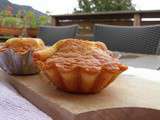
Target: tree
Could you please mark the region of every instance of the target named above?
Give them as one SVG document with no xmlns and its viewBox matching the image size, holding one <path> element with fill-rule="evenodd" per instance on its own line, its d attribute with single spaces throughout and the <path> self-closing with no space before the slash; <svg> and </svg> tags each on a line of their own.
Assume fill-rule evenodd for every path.
<svg viewBox="0 0 160 120">
<path fill-rule="evenodd" d="M 132 5 L 132 0 L 78 0 L 79 5 L 79 9 L 74 8 L 76 9 L 73 10 L 77 13 L 78 12 L 98 12 L 113 11 L 128 10 L 135 10 L 135 8 L 133 4 Z"/>
</svg>

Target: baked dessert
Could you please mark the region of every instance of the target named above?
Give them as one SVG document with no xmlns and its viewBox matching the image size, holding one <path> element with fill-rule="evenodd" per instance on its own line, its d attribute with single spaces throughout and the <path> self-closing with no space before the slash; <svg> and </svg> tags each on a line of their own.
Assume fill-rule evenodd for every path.
<svg viewBox="0 0 160 120">
<path fill-rule="evenodd" d="M 0 51 L 0 67 L 5 71 L 10 74 L 22 75 L 27 74 L 34 74 L 39 72 L 40 71 L 36 65 L 33 61 L 32 58 L 32 54 L 34 50 L 41 49 L 45 47 L 44 43 L 41 39 L 33 38 L 12 38 L 8 40 L 2 45 L 1 44 Z"/>
<path fill-rule="evenodd" d="M 33 49 L 31 50 L 41 49 L 45 47 L 44 43 L 41 39 L 35 38 L 12 38 L 8 40 L 7 40 L 4 45 L 3 47 L 6 48 L 12 49 L 14 51 L 20 54 L 22 53 L 22 54 L 26 52 L 28 52 L 28 50 L 29 50 Z"/>
<path fill-rule="evenodd" d="M 112 52 L 110 52 L 107 48 L 104 43 L 100 42 L 96 42 L 84 40 L 72 39 L 65 39 L 59 41 L 52 46 L 45 49 L 39 50 L 34 52 L 33 54 L 33 58 L 36 63 L 45 74 L 53 83 L 54 85 L 63 90 L 68 92 L 79 93 L 94 93 L 98 92 L 104 88 L 114 80 L 119 74 L 127 69 L 127 66 L 120 64 L 118 59 L 113 57 L 112 56 Z"/>
</svg>

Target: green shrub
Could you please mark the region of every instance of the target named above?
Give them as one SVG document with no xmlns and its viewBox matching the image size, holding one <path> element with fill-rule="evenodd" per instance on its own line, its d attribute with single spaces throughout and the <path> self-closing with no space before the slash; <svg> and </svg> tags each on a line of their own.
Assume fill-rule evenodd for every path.
<svg viewBox="0 0 160 120">
<path fill-rule="evenodd" d="M 0 16 L 0 26 L 2 26 L 3 18 L 4 17 Z"/>
<path fill-rule="evenodd" d="M 24 20 L 25 24 L 25 27 L 31 28 L 35 28 L 38 27 L 36 16 L 32 13 L 34 12 L 28 11 L 25 16 Z"/>
<path fill-rule="evenodd" d="M 15 27 L 17 22 L 15 18 L 13 17 L 5 17 L 2 22 L 2 26 L 7 27 Z"/>
<path fill-rule="evenodd" d="M 42 26 L 47 24 L 48 22 L 48 18 L 45 16 L 40 16 L 39 19 L 39 26 Z"/>
<path fill-rule="evenodd" d="M 27 27 L 32 28 L 36 28 L 40 26 L 47 25 L 48 21 L 48 16 L 39 16 L 39 17 L 34 15 L 34 13 L 30 11 L 28 11 L 25 16 L 24 20 L 26 28 Z"/>
<path fill-rule="evenodd" d="M 22 11 L 23 10 L 17 12 L 16 16 L 8 16 L 6 11 L 4 10 L 5 11 L 1 11 L 0 14 L 0 26 L 5 27 L 10 27 L 23 28 L 21 27 L 28 28 L 36 28 L 40 26 L 47 25 L 49 20 L 49 17 L 47 16 L 39 16 L 39 17 L 35 15 L 34 14 L 32 11 L 26 11 L 28 12 Z"/>
<path fill-rule="evenodd" d="M 14 27 L 19 28 L 23 27 L 23 23 L 21 19 L 14 17 L 4 17 L 2 21 L 1 26 L 6 27 Z"/>
</svg>

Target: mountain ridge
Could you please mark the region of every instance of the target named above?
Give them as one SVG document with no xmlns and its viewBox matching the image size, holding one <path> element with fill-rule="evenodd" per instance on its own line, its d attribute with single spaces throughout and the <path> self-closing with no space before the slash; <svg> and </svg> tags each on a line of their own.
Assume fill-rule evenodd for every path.
<svg viewBox="0 0 160 120">
<path fill-rule="evenodd" d="M 5 10 L 6 10 L 8 6 L 12 8 L 12 11 L 13 15 L 16 15 L 17 12 L 21 10 L 27 11 L 31 11 L 37 16 L 47 15 L 39 11 L 34 9 L 30 6 L 22 5 L 15 4 L 7 0 L 0 0 L 0 11 Z"/>
</svg>

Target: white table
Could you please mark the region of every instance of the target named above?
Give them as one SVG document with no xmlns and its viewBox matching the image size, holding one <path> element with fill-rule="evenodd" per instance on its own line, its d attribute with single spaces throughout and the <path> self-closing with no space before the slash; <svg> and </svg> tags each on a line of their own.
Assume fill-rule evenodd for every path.
<svg viewBox="0 0 160 120">
<path fill-rule="evenodd" d="M 138 68 L 144 68 L 153 69 L 155 70 L 159 68 L 160 66 L 160 55 L 151 55 L 143 54 L 127 53 L 119 53 L 123 55 L 122 56 L 120 59 L 121 63 L 123 63 L 129 66 L 132 66 Z"/>
</svg>

